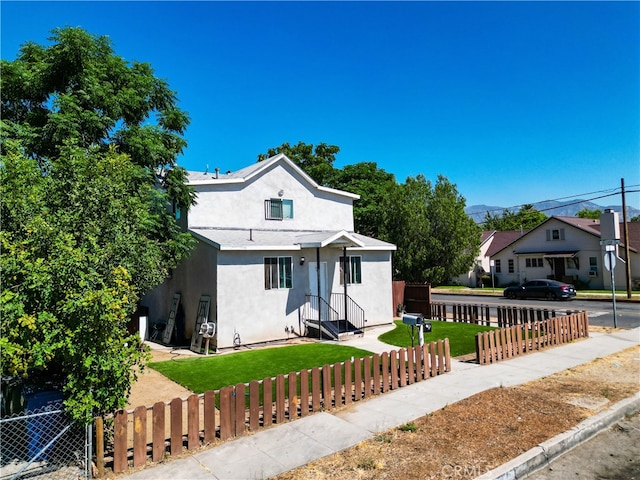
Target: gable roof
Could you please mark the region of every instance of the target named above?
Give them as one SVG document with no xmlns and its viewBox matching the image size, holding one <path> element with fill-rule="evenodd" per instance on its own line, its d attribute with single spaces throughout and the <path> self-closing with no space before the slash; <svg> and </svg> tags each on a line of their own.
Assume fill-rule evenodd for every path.
<svg viewBox="0 0 640 480">
<path fill-rule="evenodd" d="M 319 185 L 299 167 L 294 163 L 285 155 L 281 153 L 260 162 L 257 162 L 234 172 L 228 172 L 224 174 L 204 172 L 187 172 L 187 184 L 191 186 L 206 185 L 241 184 L 249 182 L 256 177 L 260 176 L 279 163 L 287 165 L 303 178 L 306 183 L 311 187 L 320 191 L 337 195 L 357 200 L 361 197 L 356 194 Z"/>
<path fill-rule="evenodd" d="M 525 235 L 528 231 L 524 232 L 517 230 L 512 230 L 510 231 L 495 231 L 492 242 L 486 252 L 485 256 L 491 257 L 492 256 L 514 242 L 521 237 Z"/>
</svg>

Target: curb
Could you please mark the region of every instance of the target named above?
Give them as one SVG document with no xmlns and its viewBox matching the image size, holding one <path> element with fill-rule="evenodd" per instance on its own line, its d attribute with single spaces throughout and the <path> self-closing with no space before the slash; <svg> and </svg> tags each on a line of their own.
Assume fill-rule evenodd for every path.
<svg viewBox="0 0 640 480">
<path fill-rule="evenodd" d="M 547 464 L 572 448 L 590 439 L 619 420 L 640 410 L 640 392 L 615 404 L 606 410 L 586 419 L 576 426 L 544 442 L 506 463 L 476 478 L 475 480 L 514 480 L 522 478 Z"/>
</svg>

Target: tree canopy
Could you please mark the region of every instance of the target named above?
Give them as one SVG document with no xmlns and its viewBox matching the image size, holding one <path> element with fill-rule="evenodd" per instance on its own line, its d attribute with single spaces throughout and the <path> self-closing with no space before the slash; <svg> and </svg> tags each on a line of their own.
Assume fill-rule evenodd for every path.
<svg viewBox="0 0 640 480">
<path fill-rule="evenodd" d="M 189 117 L 177 107 L 177 99 L 164 80 L 156 79 L 149 64 L 128 63 L 114 53 L 107 37 L 93 36 L 78 28 L 55 29 L 49 46 L 26 43 L 15 61 L 2 61 L 2 156 L 0 166 L 1 277 L 2 335 L 0 342 L 2 376 L 19 375 L 35 385 L 55 378 L 62 385 L 68 410 L 76 418 L 89 421 L 93 415 L 123 407 L 134 377 L 132 366 L 143 365 L 145 355 L 138 336 L 127 333 L 127 324 L 141 294 L 163 281 L 169 270 L 187 255 L 194 242 L 189 234 L 180 229 L 173 214 L 176 207 L 185 211 L 194 203 L 194 193 L 186 184 L 186 172 L 175 163 L 186 142 L 183 136 Z"/>
<path fill-rule="evenodd" d="M 404 184 L 398 186 L 389 197 L 383 221 L 383 237 L 396 244 L 398 248 L 398 254 L 395 258 L 395 277 L 411 282 L 428 282 L 434 285 L 439 285 L 445 283 L 455 276 L 467 272 L 474 263 L 479 251 L 481 230 L 465 212 L 466 201 L 457 191 L 456 186 L 440 174 L 434 186 L 421 174 L 415 178 L 409 177 Z"/>
<path fill-rule="evenodd" d="M 577 212 L 575 216 L 579 218 L 596 219 L 600 219 L 601 213 L 602 213 L 600 209 L 594 209 L 584 208 Z"/>
<path fill-rule="evenodd" d="M 378 237 L 382 234 L 380 230 L 381 224 L 380 220 L 383 216 L 386 200 L 389 195 L 397 185 L 395 176 L 377 167 L 375 162 L 362 162 L 351 165 L 347 165 L 340 169 L 335 169 L 328 183 L 330 187 L 354 193 L 360 195 L 360 199 L 355 202 L 353 209 L 355 230 L 364 235 Z"/>
<path fill-rule="evenodd" d="M 543 213 L 534 208 L 532 204 L 527 204 L 522 206 L 519 210 L 515 212 L 504 208 L 502 215 L 498 214 L 492 215 L 490 212 L 486 212 L 483 222 L 484 228 L 486 230 L 508 231 L 513 230 L 528 230 L 543 222 L 548 217 Z"/>
</svg>

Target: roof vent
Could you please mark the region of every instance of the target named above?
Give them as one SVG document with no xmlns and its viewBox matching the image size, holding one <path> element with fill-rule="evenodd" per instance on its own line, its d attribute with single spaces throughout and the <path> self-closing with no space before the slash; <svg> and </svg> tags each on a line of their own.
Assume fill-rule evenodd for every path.
<svg viewBox="0 0 640 480">
<path fill-rule="evenodd" d="M 219 177 L 219 173 L 220 169 L 216 167 L 215 170 L 215 178 L 218 179 Z"/>
</svg>

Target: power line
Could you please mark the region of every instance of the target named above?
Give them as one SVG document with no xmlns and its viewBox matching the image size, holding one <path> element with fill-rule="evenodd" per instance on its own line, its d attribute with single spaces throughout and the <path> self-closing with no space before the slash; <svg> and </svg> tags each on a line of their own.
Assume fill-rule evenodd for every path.
<svg viewBox="0 0 640 480">
<path fill-rule="evenodd" d="M 587 198 L 582 198 L 574 202 L 564 203 L 543 209 L 535 209 L 540 212 L 544 212 L 579 204 L 582 203 L 618 195 L 621 194 L 621 188 L 614 189 L 602 190 L 597 192 L 593 192 L 590 194 L 608 192 L 615 190 L 620 190 L 616 192 Z M 536 205 L 542 203 L 553 201 L 557 201 L 568 198 L 573 198 L 588 194 L 581 194 L 572 196 L 565 197 L 555 200 L 547 200 L 528 205 Z M 640 192 L 640 189 L 631 190 L 625 189 L 625 193 L 635 193 Z M 510 210 L 521 207 L 528 204 L 524 204 L 517 207 L 509 207 L 501 210 Z M 498 208 L 493 210 L 487 210 L 486 213 L 501 211 Z M 631 185 L 631 187 L 640 187 L 637 183 L 636 185 Z M 482 225 L 486 222 L 478 222 L 479 225 Z M 481 212 L 477 212 L 474 216 Z"/>
<path fill-rule="evenodd" d="M 616 187 L 614 188 L 579 194 L 540 201 L 532 203 L 526 203 L 519 205 L 503 208 L 488 210 L 486 210 L 486 213 L 499 212 L 506 210 L 510 211 L 524 207 L 526 205 L 530 205 L 534 206 L 543 203 L 568 199 L 592 195 L 606 192 L 610 192 L 608 194 L 589 198 L 582 198 L 578 201 L 573 203 L 566 203 L 557 206 L 544 209 L 537 211 L 548 211 L 566 206 L 578 204 L 584 202 L 590 201 L 617 195 L 621 194 L 621 187 Z M 625 187 L 625 193 L 636 193 L 640 190 L 630 190 Z M 631 187 L 640 187 L 640 183 L 628 186 Z"/>
</svg>

